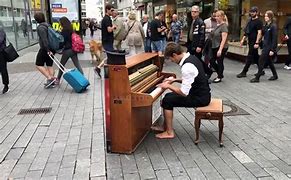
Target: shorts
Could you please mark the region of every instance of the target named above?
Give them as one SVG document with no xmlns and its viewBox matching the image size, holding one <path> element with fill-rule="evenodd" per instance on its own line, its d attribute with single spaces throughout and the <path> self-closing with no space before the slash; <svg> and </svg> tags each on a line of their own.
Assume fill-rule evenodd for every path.
<svg viewBox="0 0 291 180">
<path fill-rule="evenodd" d="M 160 41 L 152 41 L 151 44 L 152 51 L 159 52 L 159 51 L 162 52 L 163 50 L 163 45 L 162 40 L 158 40 Z"/>
<path fill-rule="evenodd" d="M 211 95 L 205 95 L 205 97 L 199 97 L 183 96 L 176 93 L 170 92 L 172 93 L 167 93 L 163 99 L 162 98 L 162 103 L 161 105 L 163 109 L 169 110 L 173 110 L 174 107 L 193 107 L 193 108 L 197 107 L 201 107 L 206 106 L 210 103 L 211 97 Z"/>
<path fill-rule="evenodd" d="M 47 51 L 43 49 L 40 49 L 38 52 L 36 59 L 36 61 L 35 65 L 38 66 L 42 66 L 47 65 L 45 66 L 52 67 L 53 65 L 53 61 L 49 56 L 47 53 Z"/>
</svg>

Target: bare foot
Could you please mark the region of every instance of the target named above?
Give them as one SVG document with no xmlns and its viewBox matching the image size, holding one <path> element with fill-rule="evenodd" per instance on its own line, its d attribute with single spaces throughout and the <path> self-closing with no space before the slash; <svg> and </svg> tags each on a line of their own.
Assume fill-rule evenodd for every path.
<svg viewBox="0 0 291 180">
<path fill-rule="evenodd" d="M 155 125 L 157 126 L 152 126 L 151 129 L 153 131 L 164 132 L 164 127 L 159 125 Z"/>
<path fill-rule="evenodd" d="M 164 132 L 157 134 L 156 133 L 156 138 L 161 139 L 171 139 L 175 137 L 174 131 L 169 131 L 171 132 L 167 131 L 164 131 Z"/>
</svg>

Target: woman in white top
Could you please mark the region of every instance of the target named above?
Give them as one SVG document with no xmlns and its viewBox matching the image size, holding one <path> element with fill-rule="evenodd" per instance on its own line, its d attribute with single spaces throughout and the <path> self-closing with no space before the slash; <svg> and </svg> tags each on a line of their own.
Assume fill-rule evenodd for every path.
<svg viewBox="0 0 291 180">
<path fill-rule="evenodd" d="M 129 47 L 129 55 L 139 54 L 140 53 L 144 51 L 143 46 L 144 39 L 145 37 L 142 26 L 140 22 L 136 20 L 136 16 L 135 12 L 130 12 L 128 18 L 128 23 L 127 23 L 129 31 L 127 38 L 127 43 Z"/>
</svg>

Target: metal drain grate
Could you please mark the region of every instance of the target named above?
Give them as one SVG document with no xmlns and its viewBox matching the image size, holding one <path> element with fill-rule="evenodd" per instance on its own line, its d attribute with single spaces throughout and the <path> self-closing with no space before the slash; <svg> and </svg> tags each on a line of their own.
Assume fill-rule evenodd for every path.
<svg viewBox="0 0 291 180">
<path fill-rule="evenodd" d="M 46 113 L 50 113 L 52 109 L 51 107 L 46 107 L 44 108 L 34 108 L 24 109 L 20 109 L 19 113 L 18 114 L 18 115 L 33 114 L 39 114 Z"/>
<path fill-rule="evenodd" d="M 245 115 L 250 115 L 249 113 L 237 105 L 232 102 L 228 100 L 223 100 L 223 104 L 224 108 L 223 106 L 224 112 L 224 116 L 230 116 Z"/>
</svg>

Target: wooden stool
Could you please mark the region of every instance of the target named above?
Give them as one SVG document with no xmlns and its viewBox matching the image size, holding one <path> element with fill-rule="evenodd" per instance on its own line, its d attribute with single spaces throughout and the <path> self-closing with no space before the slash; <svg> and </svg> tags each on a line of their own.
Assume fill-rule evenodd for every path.
<svg viewBox="0 0 291 180">
<path fill-rule="evenodd" d="M 219 132 L 219 139 L 220 147 L 222 147 L 223 146 L 222 139 L 223 125 L 224 127 L 223 116 L 223 107 L 222 100 L 220 99 L 211 99 L 211 101 L 209 105 L 204 107 L 198 107 L 195 112 L 195 120 L 194 124 L 195 124 L 196 137 L 195 141 L 195 145 L 197 145 L 199 141 L 199 131 L 201 123 L 201 119 L 216 120 L 218 120 Z"/>
</svg>

